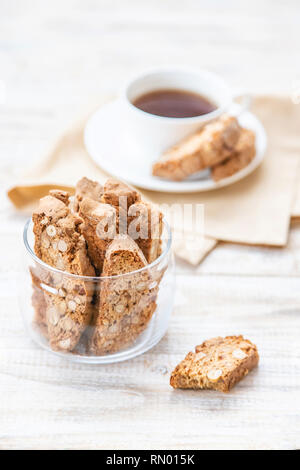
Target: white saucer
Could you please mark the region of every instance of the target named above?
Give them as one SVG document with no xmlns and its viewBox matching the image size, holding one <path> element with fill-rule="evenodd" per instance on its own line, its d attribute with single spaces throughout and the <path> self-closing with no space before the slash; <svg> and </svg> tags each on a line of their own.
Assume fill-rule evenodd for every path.
<svg viewBox="0 0 300 470">
<path fill-rule="evenodd" d="M 180 193 L 212 190 L 229 185 L 245 177 L 254 171 L 263 160 L 267 143 L 265 129 L 259 120 L 249 111 L 244 111 L 238 119 L 241 125 L 254 131 L 256 135 L 256 156 L 248 166 L 235 174 L 218 182 L 214 182 L 210 176 L 210 171 L 206 170 L 181 182 L 172 182 L 152 176 L 151 167 L 147 162 L 157 160 L 159 155 L 152 155 L 149 161 L 149 153 L 151 149 L 141 149 L 136 147 L 134 140 L 126 131 L 126 126 L 122 114 L 119 101 L 115 100 L 103 106 L 91 116 L 86 125 L 84 135 L 85 146 L 92 159 L 102 168 L 111 175 L 124 180 L 143 189 L 165 192 L 176 192 Z M 239 115 L 240 105 L 234 105 L 230 114 Z M 147 152 L 147 159 L 143 160 L 143 152 Z"/>
</svg>

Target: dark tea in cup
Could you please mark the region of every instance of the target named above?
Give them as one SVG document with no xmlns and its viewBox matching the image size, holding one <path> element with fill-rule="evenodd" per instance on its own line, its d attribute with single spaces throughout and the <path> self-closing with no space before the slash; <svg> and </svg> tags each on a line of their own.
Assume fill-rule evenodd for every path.
<svg viewBox="0 0 300 470">
<path fill-rule="evenodd" d="M 133 105 L 143 111 L 153 115 L 176 118 L 186 118 L 199 116 L 207 114 L 217 109 L 217 106 L 209 99 L 197 93 L 189 91 L 177 89 L 161 89 L 159 90 L 151 91 L 141 95 L 133 101 Z"/>
</svg>

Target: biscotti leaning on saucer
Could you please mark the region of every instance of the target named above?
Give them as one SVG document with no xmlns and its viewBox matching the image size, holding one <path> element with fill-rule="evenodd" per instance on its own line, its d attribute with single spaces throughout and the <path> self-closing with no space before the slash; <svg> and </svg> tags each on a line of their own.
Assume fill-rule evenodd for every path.
<svg viewBox="0 0 300 470">
<path fill-rule="evenodd" d="M 174 370 L 171 375 L 170 384 L 173 388 L 190 389 L 209 389 L 227 392 L 237 383 L 242 379 L 254 368 L 258 365 L 259 359 L 257 348 L 252 342 L 241 336 L 235 336 L 219 337 L 213 338 L 204 342 L 195 348 L 195 352 L 189 352 L 185 358 Z"/>
<path fill-rule="evenodd" d="M 220 163 L 215 165 L 211 168 L 211 175 L 213 180 L 217 182 L 224 178 L 229 177 L 246 167 L 250 164 L 253 159 L 255 155 L 255 136 L 253 131 L 246 129 L 242 129 L 240 137 L 235 147 L 231 156 Z"/>
<path fill-rule="evenodd" d="M 224 114 L 220 118 L 205 125 L 200 130 L 184 139 L 164 152 L 159 159 L 152 167 L 152 175 L 174 181 L 181 181 L 198 172 L 208 168 L 213 168 L 225 161 L 237 156 L 236 155 L 236 149 L 243 134 L 243 129 L 239 124 L 235 117 Z M 252 147 L 254 150 L 253 157 L 255 154 L 255 143 L 253 140 Z M 240 163 L 238 169 L 241 169 L 242 163 Z"/>
<path fill-rule="evenodd" d="M 74 198 L 64 191 L 52 190 L 47 197 L 42 198 L 32 217 L 35 240 L 34 251 L 39 259 L 59 272 L 37 265 L 30 270 L 33 289 L 32 302 L 35 313 L 33 321 L 35 326 L 48 342 L 53 350 L 70 352 L 84 349 L 87 354 L 99 355 L 118 351 L 133 342 L 148 324 L 156 308 L 156 300 L 161 276 L 154 280 L 150 270 L 133 273 L 133 271 L 146 267 L 159 257 L 162 232 L 162 214 L 155 206 L 143 201 L 140 194 L 133 188 L 115 179 L 110 179 L 103 185 L 83 177 L 76 185 Z M 123 277 L 118 275 L 129 273 L 133 275 Z M 85 279 L 86 275 L 92 279 Z M 80 276 L 73 277 L 67 274 Z"/>
</svg>

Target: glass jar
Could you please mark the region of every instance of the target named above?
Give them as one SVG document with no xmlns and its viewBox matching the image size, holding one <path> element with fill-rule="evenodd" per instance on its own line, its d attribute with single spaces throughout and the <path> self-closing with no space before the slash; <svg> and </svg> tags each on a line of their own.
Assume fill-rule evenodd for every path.
<svg viewBox="0 0 300 470">
<path fill-rule="evenodd" d="M 69 358 L 74 361 L 90 363 L 110 363 L 126 360 L 142 354 L 157 344 L 166 332 L 172 310 L 175 291 L 174 260 L 171 248 L 171 230 L 164 220 L 161 254 L 154 262 L 139 270 L 115 276 L 95 277 L 74 275 L 47 265 L 34 254 L 34 240 L 32 220 L 28 220 L 24 229 L 25 258 L 22 274 L 19 284 L 19 296 L 21 313 L 27 330 L 34 341 L 42 347 L 60 356 Z"/>
</svg>

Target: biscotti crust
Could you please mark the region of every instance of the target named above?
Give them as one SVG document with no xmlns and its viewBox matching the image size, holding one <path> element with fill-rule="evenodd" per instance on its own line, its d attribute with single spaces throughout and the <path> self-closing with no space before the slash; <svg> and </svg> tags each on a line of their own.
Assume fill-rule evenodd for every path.
<svg viewBox="0 0 300 470">
<path fill-rule="evenodd" d="M 172 373 L 170 380 L 170 384 L 173 388 L 194 389 L 209 389 L 227 392 L 238 382 L 254 368 L 258 365 L 259 357 L 257 349 L 255 345 L 241 335 L 239 336 L 228 336 L 224 338 L 220 337 L 214 338 L 204 342 L 195 348 L 195 352 L 188 353 L 184 360 L 176 367 Z"/>
</svg>

